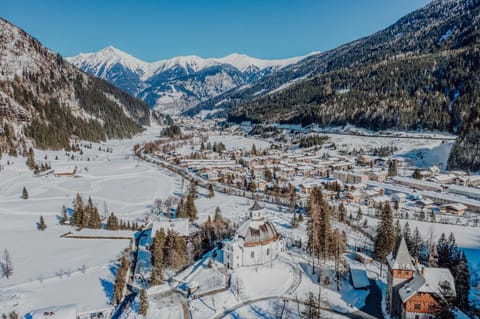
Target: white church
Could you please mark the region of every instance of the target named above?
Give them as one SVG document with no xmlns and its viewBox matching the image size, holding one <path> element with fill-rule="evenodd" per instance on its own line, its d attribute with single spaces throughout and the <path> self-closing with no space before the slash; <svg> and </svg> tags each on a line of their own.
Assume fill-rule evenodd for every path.
<svg viewBox="0 0 480 319">
<path fill-rule="evenodd" d="M 262 265 L 273 261 L 284 248 L 284 242 L 279 236 L 273 224 L 264 218 L 265 209 L 256 202 L 250 209 L 250 217 L 237 231 L 233 240 L 225 242 L 223 250 L 223 263 L 227 268 L 234 269 L 245 266 L 249 266 Z"/>
</svg>

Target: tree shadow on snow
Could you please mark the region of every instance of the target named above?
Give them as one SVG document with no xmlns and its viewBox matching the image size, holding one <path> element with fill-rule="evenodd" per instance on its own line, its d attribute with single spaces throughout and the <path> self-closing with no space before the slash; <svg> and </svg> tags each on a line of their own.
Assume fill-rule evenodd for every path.
<svg viewBox="0 0 480 319">
<path fill-rule="evenodd" d="M 114 283 L 109 281 L 108 280 L 103 278 L 99 278 L 101 284 L 105 294 L 108 299 L 110 303 L 113 303 L 114 293 Z"/>
</svg>

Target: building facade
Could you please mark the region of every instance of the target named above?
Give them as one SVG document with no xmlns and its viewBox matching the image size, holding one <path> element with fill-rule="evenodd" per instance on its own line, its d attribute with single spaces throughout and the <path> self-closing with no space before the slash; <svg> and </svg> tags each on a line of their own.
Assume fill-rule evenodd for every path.
<svg viewBox="0 0 480 319">
<path fill-rule="evenodd" d="M 226 267 L 230 269 L 235 269 L 240 267 L 261 265 L 273 262 L 281 251 L 285 248 L 283 241 L 279 236 L 273 224 L 264 217 L 265 212 L 263 208 L 256 202 L 250 209 L 250 217 L 237 231 L 233 240 L 225 242 L 223 250 L 223 262 Z"/>
</svg>

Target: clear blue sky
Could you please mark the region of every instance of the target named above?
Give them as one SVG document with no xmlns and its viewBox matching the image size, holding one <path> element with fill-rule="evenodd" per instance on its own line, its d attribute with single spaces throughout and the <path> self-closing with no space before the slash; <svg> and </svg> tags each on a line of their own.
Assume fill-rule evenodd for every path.
<svg viewBox="0 0 480 319">
<path fill-rule="evenodd" d="M 180 55 L 198 55 L 204 57 L 219 57 L 235 52 L 242 53 L 261 58 L 284 58 L 308 53 L 312 51 L 324 51 L 387 27 L 404 15 L 427 4 L 428 0 L 187 0 L 183 1 L 143 0 L 2 0 L 0 15 L 33 35 L 49 48 L 67 57 L 83 52 L 91 52 L 112 45 L 148 62 Z"/>
</svg>

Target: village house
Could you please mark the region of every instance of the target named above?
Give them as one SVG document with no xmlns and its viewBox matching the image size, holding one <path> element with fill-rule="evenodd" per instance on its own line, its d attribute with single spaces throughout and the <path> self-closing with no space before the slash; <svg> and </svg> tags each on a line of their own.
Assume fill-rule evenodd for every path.
<svg viewBox="0 0 480 319">
<path fill-rule="evenodd" d="M 455 293 L 455 286 L 453 277 L 449 270 L 445 268 L 432 268 L 414 263 L 412 258 L 409 253 L 405 240 L 402 236 L 394 249 L 387 257 L 388 272 L 387 275 L 387 311 L 394 317 L 404 319 L 434 319 L 440 300 L 446 297 L 444 294 L 448 293 L 452 297 Z M 449 286 L 451 290 L 445 291 L 441 286 Z"/>
</svg>

